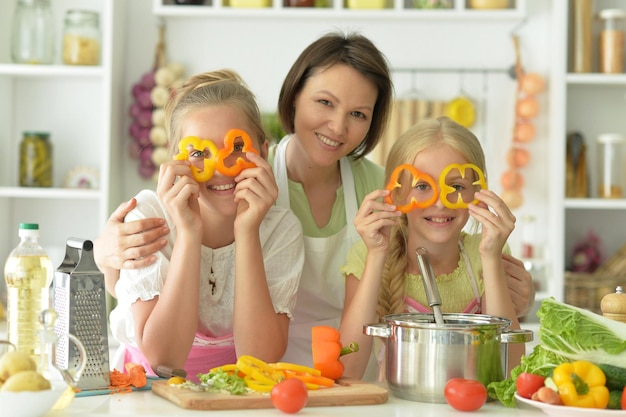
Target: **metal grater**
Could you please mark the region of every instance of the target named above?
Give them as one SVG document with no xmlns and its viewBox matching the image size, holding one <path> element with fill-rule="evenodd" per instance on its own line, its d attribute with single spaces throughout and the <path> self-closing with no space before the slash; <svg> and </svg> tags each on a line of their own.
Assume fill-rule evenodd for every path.
<svg viewBox="0 0 626 417">
<path fill-rule="evenodd" d="M 63 261 L 56 271 L 54 279 L 54 308 L 59 315 L 54 327 L 57 335 L 73 334 L 81 341 L 87 352 L 87 364 L 79 380 L 77 387 L 82 390 L 107 389 L 110 384 L 110 375 L 106 296 L 104 276 L 99 270 L 93 258 L 93 241 L 76 238 L 69 238 L 66 243 L 66 253 Z M 75 345 L 70 345 L 67 337 L 59 337 L 56 353 L 56 364 L 63 369 L 74 369 L 79 361 L 79 353 Z"/>
</svg>

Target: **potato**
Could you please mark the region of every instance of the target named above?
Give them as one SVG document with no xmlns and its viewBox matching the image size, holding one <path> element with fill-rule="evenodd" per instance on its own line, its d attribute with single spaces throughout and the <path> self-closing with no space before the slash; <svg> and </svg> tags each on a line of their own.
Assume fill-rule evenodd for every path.
<svg viewBox="0 0 626 417">
<path fill-rule="evenodd" d="M 51 385 L 48 380 L 36 371 L 32 370 L 28 370 L 26 371 L 22 371 L 14 374 L 6 380 L 0 389 L 1 392 L 11 391 L 15 392 L 20 391 L 39 391 L 51 389 Z"/>
<path fill-rule="evenodd" d="M 10 377 L 18 372 L 31 370 L 32 371 L 36 370 L 37 366 L 35 362 L 28 354 L 18 351 L 12 351 L 4 354 L 0 357 L 0 380 L 5 381 Z"/>
</svg>

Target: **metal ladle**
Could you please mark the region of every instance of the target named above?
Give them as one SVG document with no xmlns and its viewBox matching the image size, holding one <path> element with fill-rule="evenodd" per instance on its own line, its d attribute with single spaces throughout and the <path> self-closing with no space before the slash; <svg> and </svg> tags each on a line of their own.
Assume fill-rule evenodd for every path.
<svg viewBox="0 0 626 417">
<path fill-rule="evenodd" d="M 433 311 L 435 322 L 437 326 L 442 326 L 445 324 L 440 307 L 442 303 L 438 288 L 436 284 L 434 272 L 428 256 L 428 251 L 423 247 L 418 247 L 416 250 L 416 255 L 422 278 L 428 302 Z"/>
</svg>

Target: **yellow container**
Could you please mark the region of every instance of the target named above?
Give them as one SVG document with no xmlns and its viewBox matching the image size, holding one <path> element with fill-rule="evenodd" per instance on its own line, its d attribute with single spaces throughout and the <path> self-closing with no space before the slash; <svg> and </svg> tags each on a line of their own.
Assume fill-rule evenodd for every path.
<svg viewBox="0 0 626 417">
<path fill-rule="evenodd" d="M 509 0 L 469 0 L 468 3 L 469 7 L 473 9 L 502 9 L 509 8 Z"/>
<path fill-rule="evenodd" d="M 353 9 L 381 9 L 385 8 L 386 0 L 347 0 L 347 4 L 348 8 Z"/>
<path fill-rule="evenodd" d="M 229 2 L 231 7 L 236 8 L 264 8 L 271 7 L 271 0 L 230 0 Z"/>
</svg>

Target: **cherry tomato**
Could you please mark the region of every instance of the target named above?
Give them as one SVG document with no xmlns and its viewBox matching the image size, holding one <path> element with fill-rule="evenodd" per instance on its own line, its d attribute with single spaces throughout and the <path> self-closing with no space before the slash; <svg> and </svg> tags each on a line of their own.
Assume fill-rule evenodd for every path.
<svg viewBox="0 0 626 417">
<path fill-rule="evenodd" d="M 487 399 L 487 391 L 484 385 L 479 381 L 461 378 L 451 378 L 446 384 L 444 390 L 444 396 L 449 405 L 455 409 L 461 411 L 472 411 L 480 409 L 483 406 Z"/>
<path fill-rule="evenodd" d="M 530 373 L 523 372 L 516 378 L 516 389 L 518 394 L 523 397 L 530 399 L 534 393 L 544 386 L 545 377 Z"/>
<path fill-rule="evenodd" d="M 272 389 L 270 395 L 272 403 L 276 408 L 285 413 L 296 413 L 302 409 L 306 405 L 308 398 L 308 390 L 303 381 L 295 378 L 287 379 L 275 385 Z"/>
<path fill-rule="evenodd" d="M 621 408 L 624 410 L 626 410 L 626 387 L 625 387 L 622 393 L 621 402 Z"/>
</svg>

